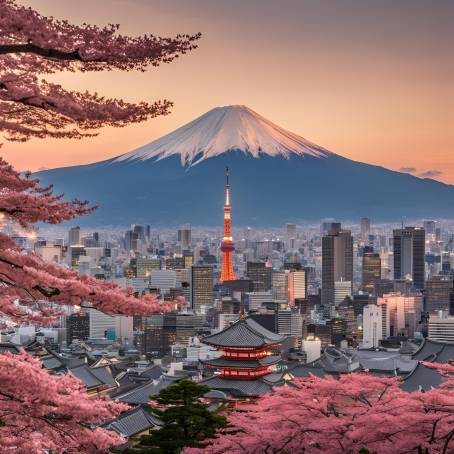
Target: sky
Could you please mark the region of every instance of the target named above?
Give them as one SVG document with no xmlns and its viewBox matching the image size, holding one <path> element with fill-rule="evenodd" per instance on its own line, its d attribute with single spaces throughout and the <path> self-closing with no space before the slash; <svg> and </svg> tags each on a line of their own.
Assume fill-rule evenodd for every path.
<svg viewBox="0 0 454 454">
<path fill-rule="evenodd" d="M 121 32 L 134 35 L 149 33 L 164 36 L 186 33 L 203 32 L 199 48 L 171 64 L 151 69 L 147 72 L 74 74 L 61 73 L 51 78 L 68 88 L 95 91 L 107 96 L 121 97 L 128 101 L 170 99 L 175 103 L 170 115 L 124 128 L 102 128 L 98 137 L 81 140 L 32 140 L 26 143 L 5 143 L 1 150 L 2 156 L 20 169 L 33 170 L 94 162 L 123 154 L 162 136 L 214 107 L 243 103 L 277 124 L 345 157 L 440 180 L 454 185 L 454 13 L 454 0 L 384 0 L 100 0 L 19 0 L 44 14 L 67 19 L 74 23 L 121 24 Z"/>
</svg>

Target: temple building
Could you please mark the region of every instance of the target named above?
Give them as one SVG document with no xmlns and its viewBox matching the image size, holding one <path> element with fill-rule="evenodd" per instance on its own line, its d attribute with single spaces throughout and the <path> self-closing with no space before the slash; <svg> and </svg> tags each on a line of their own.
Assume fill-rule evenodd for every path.
<svg viewBox="0 0 454 454">
<path fill-rule="evenodd" d="M 218 350 L 222 351 L 222 357 L 201 362 L 205 367 L 217 369 L 214 376 L 206 379 L 202 383 L 207 385 L 212 389 L 224 392 L 230 398 L 239 399 L 259 396 L 272 390 L 273 386 L 280 385 L 284 382 L 282 373 L 276 372 L 275 367 L 281 360 L 280 354 L 273 353 L 272 349 L 280 345 L 284 340 L 286 336 L 279 335 L 268 330 L 250 318 L 246 318 L 243 314 L 239 320 L 222 331 L 204 338 L 203 343 L 213 346 Z"/>
</svg>

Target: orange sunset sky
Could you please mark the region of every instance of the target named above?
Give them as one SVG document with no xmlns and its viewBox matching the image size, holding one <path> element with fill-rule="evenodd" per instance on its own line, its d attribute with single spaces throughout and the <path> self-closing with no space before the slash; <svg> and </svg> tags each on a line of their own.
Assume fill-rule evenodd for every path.
<svg viewBox="0 0 454 454">
<path fill-rule="evenodd" d="M 19 0 L 44 14 L 67 19 L 75 23 L 121 23 L 121 32 L 135 35 L 145 33 L 168 35 L 203 32 L 199 49 L 170 64 L 141 73 L 60 74 L 53 78 L 68 88 L 96 91 L 110 97 L 121 97 L 129 101 L 169 99 L 176 103 L 169 116 L 121 129 L 103 128 L 98 137 L 81 141 L 57 140 L 32 140 L 26 144 L 4 143 L 0 153 L 18 168 L 34 170 L 93 162 L 122 154 L 153 140 L 217 106 L 243 103 L 281 126 L 348 158 L 380 165 L 397 170 L 405 168 L 418 175 L 426 174 L 445 182 L 454 183 L 454 1 L 386 0 L 340 0 L 332 1 L 274 0 Z"/>
</svg>

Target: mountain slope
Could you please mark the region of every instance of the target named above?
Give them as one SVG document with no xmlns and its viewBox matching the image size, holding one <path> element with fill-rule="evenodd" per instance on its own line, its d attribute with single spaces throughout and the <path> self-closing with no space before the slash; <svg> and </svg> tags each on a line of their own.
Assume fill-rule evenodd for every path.
<svg viewBox="0 0 454 454">
<path fill-rule="evenodd" d="M 433 180 L 425 179 L 346 159 L 278 127 L 249 109 L 239 106 L 215 109 L 172 133 L 132 152 L 110 160 L 88 165 L 49 170 L 36 174 L 45 184 L 54 183 L 56 189 L 71 197 L 87 198 L 100 207 L 96 212 L 79 221 L 81 225 L 125 225 L 144 222 L 162 226 L 170 226 L 188 222 L 194 225 L 222 225 L 224 185 L 224 169 L 227 164 L 231 170 L 232 225 L 280 226 L 286 222 L 319 219 L 325 217 L 349 219 L 370 215 L 375 220 L 398 220 L 404 217 L 450 217 L 454 198 L 454 187 Z"/>
</svg>

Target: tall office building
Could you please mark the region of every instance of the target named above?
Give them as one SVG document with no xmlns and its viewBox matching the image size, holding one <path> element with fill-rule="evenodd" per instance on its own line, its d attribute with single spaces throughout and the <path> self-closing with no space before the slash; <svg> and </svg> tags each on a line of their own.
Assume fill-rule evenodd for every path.
<svg viewBox="0 0 454 454">
<path fill-rule="evenodd" d="M 150 276 L 153 270 L 159 270 L 161 267 L 161 263 L 159 258 L 155 257 L 138 257 L 130 259 L 130 265 L 128 271 L 128 276 L 133 277 L 142 278 Z"/>
<path fill-rule="evenodd" d="M 453 278 L 450 276 L 441 276 L 436 275 L 431 277 L 425 284 L 425 311 L 431 313 L 440 311 L 444 311 L 453 315 L 454 315 L 454 297 Z"/>
<path fill-rule="evenodd" d="M 81 311 L 74 313 L 70 315 L 66 316 L 66 322 L 67 344 L 70 345 L 75 340 L 87 340 L 90 334 L 89 313 L 81 310 Z"/>
<path fill-rule="evenodd" d="M 374 290 L 375 282 L 381 279 L 381 259 L 379 254 L 373 252 L 373 248 L 369 247 L 366 247 L 362 258 L 362 290 L 367 293 L 372 294 Z"/>
<path fill-rule="evenodd" d="M 335 281 L 334 286 L 334 303 L 336 307 L 345 300 L 345 298 L 353 296 L 352 295 L 352 282 L 350 281 L 346 281 L 340 280 L 342 281 Z"/>
<path fill-rule="evenodd" d="M 369 234 L 370 234 L 370 219 L 366 217 L 362 217 L 360 222 L 361 234 L 361 239 L 365 240 L 367 239 Z"/>
<path fill-rule="evenodd" d="M 68 233 L 68 242 L 69 246 L 78 245 L 82 244 L 81 243 L 80 231 L 80 227 L 77 226 L 70 229 Z"/>
<path fill-rule="evenodd" d="M 286 226 L 286 234 L 287 248 L 291 250 L 295 248 L 296 244 L 295 243 L 297 236 L 297 228 L 296 224 L 292 223 L 287 223 Z"/>
<path fill-rule="evenodd" d="M 285 271 L 272 271 L 272 291 L 273 297 L 276 302 L 280 302 L 287 303 L 289 298 L 289 273 Z"/>
<path fill-rule="evenodd" d="M 422 295 L 402 295 L 400 292 L 382 295 L 384 296 L 377 298 L 377 305 L 386 305 L 387 319 L 387 336 L 407 336 L 413 338 L 416 331 L 419 331 L 422 308 Z"/>
<path fill-rule="evenodd" d="M 335 302 L 335 282 L 348 281 L 352 286 L 353 278 L 353 239 L 350 230 L 341 230 L 340 223 L 330 230 L 327 235 L 322 238 L 322 303 L 325 307 L 326 311 L 329 312 L 329 308 L 333 306 Z M 350 290 L 352 295 L 352 288 Z"/>
<path fill-rule="evenodd" d="M 192 308 L 196 313 L 200 313 L 201 309 L 201 306 L 211 306 L 213 298 L 213 267 L 210 265 L 193 265 L 191 268 L 191 302 Z"/>
<path fill-rule="evenodd" d="M 253 282 L 253 286 L 254 292 L 263 292 L 271 290 L 271 278 L 272 268 L 267 266 L 266 262 L 256 262 L 248 261 L 246 265 L 246 277 Z"/>
<path fill-rule="evenodd" d="M 182 249 L 189 249 L 191 244 L 191 229 L 187 226 L 182 226 L 178 231 L 178 242 Z"/>
<path fill-rule="evenodd" d="M 369 304 L 363 307 L 363 348 L 375 348 L 379 347 L 381 341 L 386 335 L 386 329 L 384 333 L 383 324 L 383 311 L 386 306 L 380 306 L 373 304 Z"/>
<path fill-rule="evenodd" d="M 137 251 L 139 247 L 139 233 L 132 230 L 129 230 L 125 232 L 125 249 L 128 251 Z"/>
<path fill-rule="evenodd" d="M 394 279 L 411 279 L 415 287 L 420 290 L 424 289 L 425 265 L 424 261 L 425 257 L 425 232 L 424 228 L 406 227 L 402 229 L 397 229 L 393 231 L 394 265 Z"/>
<path fill-rule="evenodd" d="M 429 318 L 428 329 L 428 338 L 435 341 L 441 342 L 454 343 L 454 317 L 450 317 L 443 314 L 438 315 L 440 316 L 432 316 Z"/>
<path fill-rule="evenodd" d="M 291 271 L 288 275 L 289 303 L 294 305 L 295 299 L 301 300 L 307 298 L 308 282 L 308 273 L 306 269 L 300 269 L 302 270 Z"/>
</svg>

